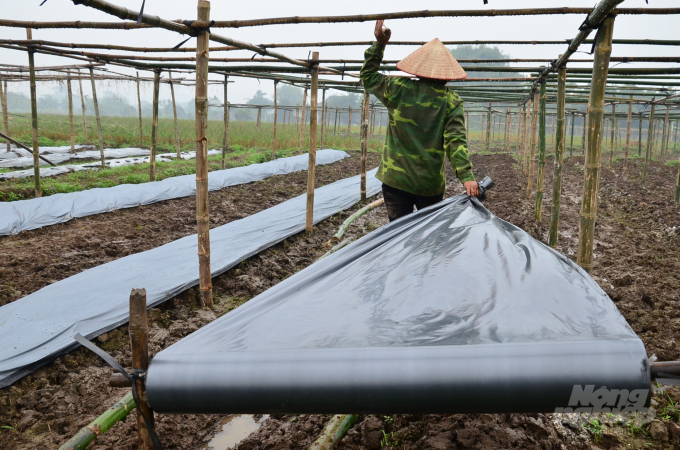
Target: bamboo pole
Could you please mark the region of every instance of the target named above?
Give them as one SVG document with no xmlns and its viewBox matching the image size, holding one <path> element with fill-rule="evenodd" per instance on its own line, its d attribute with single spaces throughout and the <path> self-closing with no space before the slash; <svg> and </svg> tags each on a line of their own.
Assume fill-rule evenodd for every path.
<svg viewBox="0 0 680 450">
<path fill-rule="evenodd" d="M 665 118 L 663 124 L 663 130 L 662 137 L 661 152 L 660 161 L 663 165 L 666 161 L 667 139 L 669 123 L 669 117 L 670 107 L 666 105 L 666 113 Z"/>
<path fill-rule="evenodd" d="M 274 127 L 273 131 L 272 154 L 272 160 L 276 158 L 276 154 L 277 132 L 278 111 L 277 94 L 277 88 L 278 80 L 274 80 Z"/>
<path fill-rule="evenodd" d="M 334 136 L 337 135 L 338 123 L 338 116 L 339 114 L 337 106 L 335 109 L 334 129 L 333 134 Z"/>
<path fill-rule="evenodd" d="M 223 123 L 223 134 L 222 157 L 222 169 L 226 169 L 226 157 L 229 146 L 229 124 L 230 122 L 228 100 L 228 75 L 224 75 L 224 82 L 223 93 L 224 97 L 223 104 L 224 104 L 223 109 L 224 116 Z"/>
<path fill-rule="evenodd" d="M 622 176 L 625 179 L 628 166 L 628 162 L 630 146 L 631 129 L 632 119 L 632 102 L 628 102 L 628 107 L 627 122 L 626 139 L 625 152 L 623 170 Z"/>
<path fill-rule="evenodd" d="M 582 140 L 581 144 L 582 154 L 585 155 L 585 151 L 587 138 L 588 137 L 587 130 L 587 124 L 589 120 L 587 112 L 583 117 L 582 134 Z"/>
<path fill-rule="evenodd" d="M 569 157 L 573 156 L 573 144 L 574 140 L 575 122 L 576 118 L 575 113 L 571 113 L 571 134 L 570 138 Z"/>
<path fill-rule="evenodd" d="M 99 138 L 99 146 L 100 152 L 101 168 L 106 168 L 105 162 L 103 137 L 101 125 L 101 120 L 99 112 L 98 102 L 96 93 L 96 89 L 94 76 L 93 67 L 89 67 L 92 90 L 93 100 Z"/>
<path fill-rule="evenodd" d="M 205 28 L 197 32 L 196 73 L 195 111 L 196 135 L 196 214 L 198 229 L 199 288 L 201 307 L 213 309 L 211 270 L 210 259 L 209 209 L 208 186 L 208 166 L 207 162 L 208 142 L 207 134 L 208 122 L 208 69 L 209 47 L 209 30 Z M 205 0 L 198 0 L 198 20 L 208 21 L 210 17 L 210 2 Z"/>
<path fill-rule="evenodd" d="M 307 92 L 307 88 L 304 89 L 302 108 L 301 110 L 300 121 L 300 131 L 299 152 L 300 156 L 303 152 L 304 142 L 305 124 L 306 112 Z"/>
<path fill-rule="evenodd" d="M 347 433 L 349 429 L 353 426 L 357 419 L 357 415 L 334 415 L 324 428 L 319 437 L 314 442 L 308 450 L 332 450 L 335 446 Z"/>
<path fill-rule="evenodd" d="M 382 121 L 383 113 L 381 112 L 379 116 L 379 135 L 382 136 Z"/>
<path fill-rule="evenodd" d="M 7 92 L 7 82 L 8 81 L 4 80 L 4 92 L 3 94 L 2 88 L 3 80 L 0 78 L 0 105 L 2 106 L 3 114 L 3 118 L 4 130 L 6 135 L 10 136 L 9 119 L 8 111 Z M 11 147 L 10 141 L 6 139 L 7 147 L 7 152 L 9 152 Z"/>
<path fill-rule="evenodd" d="M 0 138 L 2 138 L 18 147 L 22 148 L 28 151 L 33 155 L 35 155 L 35 152 L 31 148 L 12 138 L 11 137 L 0 132 Z M 42 155 L 38 155 L 38 158 L 46 162 L 52 166 L 56 166 L 56 164 L 55 164 Z"/>
<path fill-rule="evenodd" d="M 508 140 L 509 130 L 510 116 L 510 112 L 509 107 L 506 112 L 505 123 L 505 127 L 503 141 L 503 148 L 506 153 L 508 150 Z"/>
<path fill-rule="evenodd" d="M 366 190 L 367 176 L 366 171 L 367 167 L 368 131 L 368 118 L 369 110 L 370 94 L 368 90 L 364 90 L 363 101 L 362 106 L 361 127 L 361 174 L 360 189 L 361 201 L 366 201 Z"/>
<path fill-rule="evenodd" d="M 326 99 L 326 89 L 322 89 L 322 112 L 321 114 L 322 118 L 321 122 L 320 139 L 320 146 L 322 149 L 325 148 L 325 133 L 327 116 Z"/>
<path fill-rule="evenodd" d="M 80 92 L 81 104 L 83 119 L 83 126 L 84 138 L 85 144 L 89 144 L 87 125 L 86 111 L 84 98 L 84 94 L 82 84 L 82 78 L 80 75 L 80 69 L 78 69 L 79 90 Z"/>
<path fill-rule="evenodd" d="M 295 110 L 295 118 L 294 116 L 295 122 L 295 130 L 298 131 L 299 131 L 298 125 L 299 113 L 299 103 L 298 103 Z"/>
<path fill-rule="evenodd" d="M 550 247 L 556 248 L 558 240 L 559 220 L 561 201 L 562 169 L 565 137 L 565 97 L 566 77 L 567 71 L 565 66 L 558 68 L 558 86 L 557 109 L 557 123 L 554 167 L 552 197 L 551 218 L 548 243 Z"/>
<path fill-rule="evenodd" d="M 347 136 L 349 137 L 351 134 L 352 116 L 352 108 L 350 104 L 348 107 L 348 123 Z"/>
<path fill-rule="evenodd" d="M 27 52 L 29 61 L 30 81 L 31 108 L 32 126 L 33 159 L 34 175 L 34 187 L 35 197 L 37 198 L 42 196 L 40 173 L 39 152 L 38 124 L 37 100 L 35 74 L 34 51 L 30 47 Z M 26 31 L 28 39 L 32 39 L 32 30 L 28 27 Z"/>
<path fill-rule="evenodd" d="M 181 146 L 179 130 L 177 112 L 174 90 L 174 84 L 172 81 L 172 72 L 168 72 L 169 78 L 169 83 L 171 94 L 172 105 L 173 109 L 174 123 L 175 135 L 176 153 L 176 157 L 179 159 L 181 156 Z"/>
<path fill-rule="evenodd" d="M 490 151 L 491 136 L 492 126 L 492 108 L 491 110 L 492 105 L 493 104 L 489 103 L 487 119 L 486 134 L 486 152 Z"/>
<path fill-rule="evenodd" d="M 148 328 L 146 293 L 145 289 L 132 289 L 130 296 L 130 310 L 129 331 L 132 359 L 132 370 L 136 370 L 146 371 L 149 365 L 148 344 L 149 337 Z M 139 408 L 149 421 L 150 426 L 154 426 L 154 414 L 147 400 L 145 383 L 141 380 L 134 380 L 137 397 L 140 401 Z M 138 410 L 137 418 L 138 450 L 152 450 L 154 446 L 148 431 L 147 426 L 143 417 Z"/>
<path fill-rule="evenodd" d="M 580 215 L 579 240 L 577 263 L 587 271 L 593 270 L 593 255 L 595 224 L 597 213 L 597 198 L 599 187 L 599 174 L 601 167 L 602 125 L 604 110 L 604 100 L 609 61 L 612 48 L 612 38 L 614 26 L 614 17 L 609 16 L 602 23 L 597 34 L 597 41 L 595 49 L 595 63 L 593 67 L 593 75 L 591 87 L 590 101 L 588 107 L 588 146 L 584 170 L 584 191 Z"/>
<path fill-rule="evenodd" d="M 609 165 L 609 169 L 611 169 L 613 165 L 613 159 L 615 144 L 615 129 L 616 105 L 612 103 L 612 117 L 610 121 L 611 132 L 610 145 Z"/>
<path fill-rule="evenodd" d="M 520 117 L 519 116 L 520 121 L 519 138 L 517 148 L 517 153 L 519 160 L 520 166 L 522 166 L 522 161 L 524 149 L 524 143 L 526 131 L 526 114 L 527 108 L 526 103 L 523 103 L 521 108 Z"/>
<path fill-rule="evenodd" d="M 136 83 L 138 102 L 139 124 L 139 144 L 140 148 L 143 148 L 143 129 L 142 108 L 141 101 L 140 86 L 140 82 L 139 73 L 137 70 L 136 75 Z"/>
<path fill-rule="evenodd" d="M 643 121 L 643 117 L 642 112 L 639 113 L 638 128 L 638 137 L 639 135 L 638 144 L 638 157 L 641 157 L 642 144 L 642 140 L 643 126 L 642 128 Z"/>
<path fill-rule="evenodd" d="M 522 144 L 522 151 L 520 163 L 521 163 L 523 175 L 527 175 L 528 171 L 528 151 L 531 131 L 530 130 L 531 120 L 529 119 L 531 112 L 533 108 L 533 99 L 529 99 L 527 103 L 525 108 L 524 127 L 524 136 Z"/>
<path fill-rule="evenodd" d="M 643 168 L 642 181 L 642 185 L 645 186 L 647 179 L 647 173 L 649 161 L 651 159 L 653 148 L 654 142 L 653 138 L 654 132 L 654 121 L 655 105 L 653 102 L 650 109 L 649 124 L 647 139 L 646 153 Z"/>
<path fill-rule="evenodd" d="M 307 198 L 306 211 L 306 229 L 307 233 L 313 233 L 314 198 L 315 180 L 316 149 L 317 133 L 318 105 L 318 74 L 319 70 L 317 64 L 313 63 L 311 67 L 310 110 L 310 134 L 309 147 L 308 170 Z M 312 61 L 317 61 L 319 58 L 319 52 L 312 52 Z"/>
<path fill-rule="evenodd" d="M 537 89 L 534 94 L 531 130 L 531 142 L 529 147 L 528 160 L 528 170 L 527 193 L 527 198 L 531 199 L 533 188 L 533 183 L 535 167 L 534 160 L 536 151 L 538 120 L 539 98 L 539 92 Z"/>
<path fill-rule="evenodd" d="M 535 217 L 539 222 L 542 217 L 542 207 L 545 179 L 546 130 L 546 84 L 544 79 L 538 82 L 540 87 L 539 94 L 539 136 L 538 169 L 536 189 Z"/>
<path fill-rule="evenodd" d="M 159 91 L 160 69 L 154 71 L 154 85 L 153 92 L 152 115 L 151 140 L 150 141 L 150 158 L 149 177 L 150 181 L 155 181 L 156 160 L 157 148 L 158 119 L 159 109 Z"/>
<path fill-rule="evenodd" d="M 69 126 L 70 142 L 71 152 L 75 154 L 75 142 L 74 127 L 73 106 L 72 89 L 72 85 L 70 71 L 67 71 L 67 94 L 68 98 L 69 118 Z"/>
<path fill-rule="evenodd" d="M 126 417 L 131 411 L 135 409 L 135 404 L 131 391 L 96 419 L 78 431 L 78 433 L 61 446 L 58 450 L 84 450 L 100 435 L 106 432 L 114 425 Z"/>
</svg>

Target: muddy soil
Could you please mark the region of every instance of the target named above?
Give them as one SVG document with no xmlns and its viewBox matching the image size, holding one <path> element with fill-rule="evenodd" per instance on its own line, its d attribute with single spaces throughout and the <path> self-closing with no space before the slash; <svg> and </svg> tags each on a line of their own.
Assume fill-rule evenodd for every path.
<svg viewBox="0 0 680 450">
<path fill-rule="evenodd" d="M 603 169 L 593 275 L 614 300 L 647 347 L 649 354 L 656 353 L 661 360 L 679 358 L 675 342 L 680 308 L 677 303 L 679 258 L 680 208 L 672 202 L 675 169 L 653 164 L 647 190 L 639 188 L 639 162 L 633 161 L 627 181 L 621 178 L 619 164 L 613 172 Z M 664 421 L 661 412 L 667 401 L 657 394 L 652 414 L 633 428 L 614 424 L 604 427 L 603 436 L 598 441 L 582 427 L 582 421 L 549 414 L 523 415 L 395 415 L 361 416 L 338 447 L 347 450 L 390 448 L 409 449 L 487 448 L 673 448 L 680 436 L 677 413 Z M 0 424 L 16 428 L 0 434 L 0 449 L 55 448 L 124 395 L 127 390 L 111 388 L 105 383 L 111 369 L 88 352 L 80 348 L 0 392 Z M 97 246 L 72 251 L 91 252 L 82 255 L 84 267 L 73 267 L 71 255 L 54 277 L 31 282 L 36 253 L 25 251 L 21 261 L 12 266 L 2 262 L 1 270 L 15 269 L 25 284 L 20 296 L 79 271 L 130 253 L 154 247 L 194 232 L 196 222 L 177 219 L 193 216 L 193 199 L 180 199 L 174 209 L 161 204 L 117 212 L 140 218 L 133 226 L 114 212 L 8 238 L 12 243 L 11 251 L 20 251 L 24 244 L 36 250 L 52 248 L 51 255 L 59 255 L 59 245 L 49 246 L 56 237 L 72 244 L 97 238 Z M 323 245 L 355 208 L 321 223 L 312 238 L 300 233 L 256 256 L 214 280 L 216 303 L 215 313 L 199 310 L 194 289 L 149 312 L 152 322 L 150 350 L 154 354 L 306 266 L 324 253 Z M 548 160 L 543 222 L 533 219 L 533 201 L 526 200 L 524 180 L 514 158 L 502 153 L 472 156 L 478 178 L 488 174 L 498 182 L 485 206 L 498 216 L 529 231 L 534 237 L 546 241 L 549 220 L 552 162 Z M 210 205 L 225 220 L 217 225 L 251 214 L 304 191 L 304 174 L 291 174 L 280 184 L 271 179 L 242 188 L 230 188 L 213 194 Z M 262 427 L 239 445 L 240 450 L 271 449 L 306 449 L 315 440 L 329 416 L 283 416 L 271 416 Z M 167 449 L 201 449 L 219 425 L 220 416 L 158 416 L 158 431 Z M 578 233 L 578 216 L 583 178 L 583 158 L 573 157 L 565 162 L 559 250 L 574 259 Z M 134 449 L 136 422 L 129 418 L 99 438 L 93 449 Z M 97 342 L 129 368 L 130 358 L 126 326 L 102 335 Z M 381 207 L 358 220 L 347 235 L 356 238 L 388 222 Z M 328 182 L 357 173 L 358 157 L 317 170 Z M 460 193 L 460 184 L 454 183 L 447 188 L 447 196 Z M 45 271 L 52 267 L 51 259 L 39 257 Z M 680 391 L 668 390 L 671 399 L 680 400 Z M 119 253 L 108 255 L 106 250 L 112 242 Z M 356 164 L 340 175 L 337 166 Z M 160 209 L 151 213 L 135 211 L 146 208 Z M 251 200 L 260 193 L 262 206 Z"/>
</svg>

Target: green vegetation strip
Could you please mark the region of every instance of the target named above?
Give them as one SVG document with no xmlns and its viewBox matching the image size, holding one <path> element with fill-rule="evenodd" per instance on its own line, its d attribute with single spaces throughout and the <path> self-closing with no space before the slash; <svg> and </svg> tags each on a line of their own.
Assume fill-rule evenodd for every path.
<svg viewBox="0 0 680 450">
<path fill-rule="evenodd" d="M 319 437 L 311 446 L 309 450 L 330 450 L 342 439 L 357 420 L 357 415 L 335 415 L 329 421 Z"/>
</svg>

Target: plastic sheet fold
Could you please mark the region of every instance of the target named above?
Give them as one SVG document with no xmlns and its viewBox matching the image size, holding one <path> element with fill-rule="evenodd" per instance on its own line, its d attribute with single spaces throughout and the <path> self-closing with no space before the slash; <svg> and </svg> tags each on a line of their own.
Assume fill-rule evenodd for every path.
<svg viewBox="0 0 680 450">
<path fill-rule="evenodd" d="M 550 412 L 567 405 L 575 386 L 605 386 L 610 389 L 649 389 L 650 378 L 645 347 L 599 285 L 575 263 L 536 240 L 521 229 L 493 215 L 476 199 L 459 195 L 388 224 L 291 277 L 156 355 L 147 374 L 147 393 L 154 411 L 173 413 L 452 413 Z"/>
</svg>

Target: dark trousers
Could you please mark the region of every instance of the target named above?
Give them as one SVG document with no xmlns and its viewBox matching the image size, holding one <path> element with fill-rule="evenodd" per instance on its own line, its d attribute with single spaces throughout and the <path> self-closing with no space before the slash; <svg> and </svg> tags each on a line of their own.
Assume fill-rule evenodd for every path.
<svg viewBox="0 0 680 450">
<path fill-rule="evenodd" d="M 421 196 L 409 193 L 399 189 L 383 184 L 382 189 L 385 204 L 389 220 L 393 221 L 411 213 L 414 211 L 414 207 L 419 210 L 437 203 L 443 200 L 444 193 L 434 196 Z"/>
</svg>

